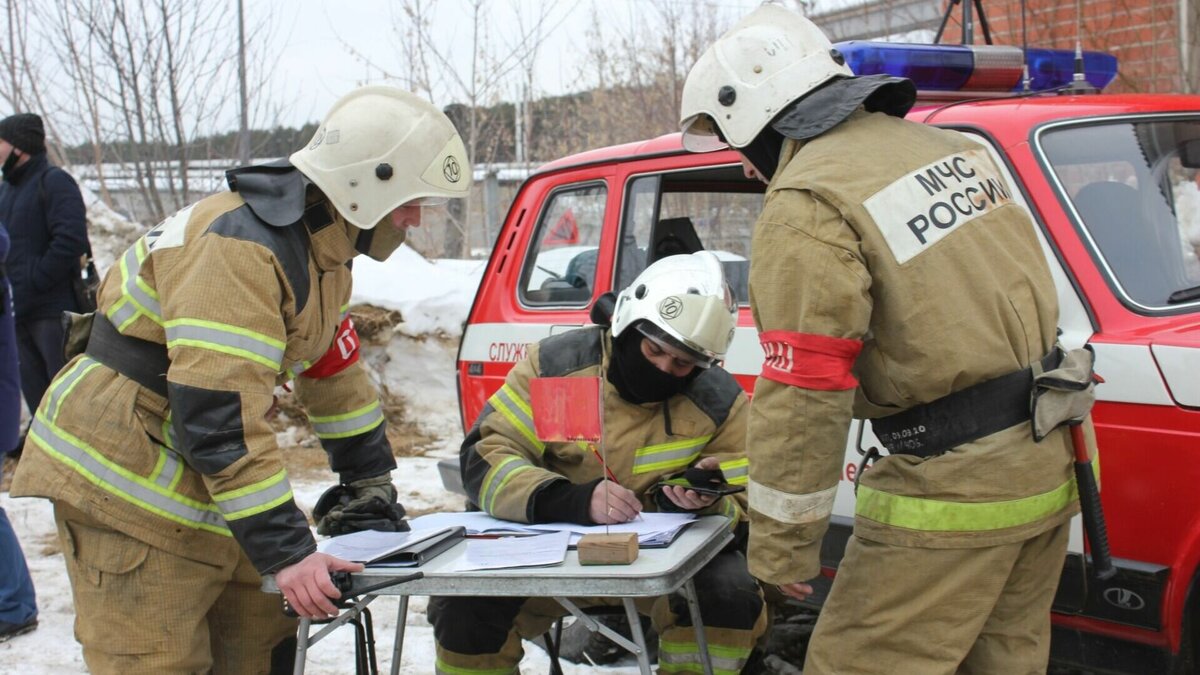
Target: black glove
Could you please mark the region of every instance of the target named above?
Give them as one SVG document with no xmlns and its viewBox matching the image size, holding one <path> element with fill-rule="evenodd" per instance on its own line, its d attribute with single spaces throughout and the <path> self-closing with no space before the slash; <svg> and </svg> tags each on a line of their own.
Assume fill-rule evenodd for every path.
<svg viewBox="0 0 1200 675">
<path fill-rule="evenodd" d="M 317 523 L 317 532 L 322 535 L 333 536 L 366 530 L 400 532 L 410 530 L 409 524 L 404 520 L 406 513 L 403 507 L 397 501 L 397 493 L 388 474 L 337 485 L 327 490 L 319 499 L 313 510 L 313 516 Z"/>
</svg>

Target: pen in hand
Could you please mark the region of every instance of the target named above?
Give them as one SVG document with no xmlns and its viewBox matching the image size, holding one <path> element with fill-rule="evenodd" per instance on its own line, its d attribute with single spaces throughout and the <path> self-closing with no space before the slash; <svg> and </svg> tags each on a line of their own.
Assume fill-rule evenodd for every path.
<svg viewBox="0 0 1200 675">
<path fill-rule="evenodd" d="M 608 466 L 603 457 L 593 443 L 588 443 L 587 446 L 600 463 L 605 473 L 606 479 L 618 486 L 623 487 L 620 482 L 612 471 Z M 640 513 L 635 513 L 632 519 L 628 522 L 644 520 Z"/>
</svg>

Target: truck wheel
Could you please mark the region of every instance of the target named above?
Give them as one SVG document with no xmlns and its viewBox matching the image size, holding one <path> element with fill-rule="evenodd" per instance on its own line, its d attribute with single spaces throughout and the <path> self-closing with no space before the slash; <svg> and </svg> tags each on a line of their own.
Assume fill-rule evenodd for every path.
<svg viewBox="0 0 1200 675">
<path fill-rule="evenodd" d="M 1192 600 L 1185 609 L 1181 631 L 1181 642 L 1179 652 L 1171 670 L 1171 675 L 1196 675 L 1200 670 L 1197 663 L 1197 654 L 1200 641 L 1200 628 L 1196 619 L 1196 615 L 1200 608 L 1197 604 L 1200 598 L 1193 596 Z"/>
</svg>

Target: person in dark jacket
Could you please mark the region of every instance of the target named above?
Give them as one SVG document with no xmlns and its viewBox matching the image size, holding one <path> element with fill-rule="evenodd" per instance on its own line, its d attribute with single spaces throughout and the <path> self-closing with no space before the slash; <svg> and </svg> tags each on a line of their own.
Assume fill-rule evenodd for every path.
<svg viewBox="0 0 1200 675">
<path fill-rule="evenodd" d="M 20 545 L 4 510 L 0 507 L 0 643 L 19 635 L 34 630 L 37 626 L 37 612 L 34 588 Z M 11 295 L 3 270 L 3 264 L 9 249 L 9 240 L 4 229 L 0 227 L 0 449 L 16 447 L 20 414 L 20 399 Z M 6 453 L 0 450 L 0 464 Z"/>
<path fill-rule="evenodd" d="M 42 119 L 34 113 L 19 113 L 0 120 L 0 169 L 4 177 L 0 185 L 0 218 L 11 240 L 8 268 L 12 289 L 22 394 L 30 411 L 36 409 L 51 380 L 64 364 L 61 316 L 63 311 L 80 311 L 73 292 L 73 278 L 80 274 L 80 258 L 88 249 L 85 209 L 80 191 L 74 179 L 65 171 L 50 164 L 45 151 L 45 135 Z"/>
</svg>

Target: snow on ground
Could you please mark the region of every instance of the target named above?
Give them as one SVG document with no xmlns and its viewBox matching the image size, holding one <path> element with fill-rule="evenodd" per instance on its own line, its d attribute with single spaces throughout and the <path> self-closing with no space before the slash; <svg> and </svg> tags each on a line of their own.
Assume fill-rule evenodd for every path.
<svg viewBox="0 0 1200 675">
<path fill-rule="evenodd" d="M 360 257 L 355 262 L 355 303 L 365 302 L 401 311 L 405 320 L 386 349 L 369 350 L 365 358 L 392 393 L 404 396 L 410 415 L 438 440 L 426 457 L 398 458 L 399 468 L 393 475 L 403 504 L 412 512 L 461 509 L 462 498 L 443 490 L 436 467 L 437 460 L 456 455 L 462 435 L 457 409 L 454 364 L 457 341 L 483 268 L 484 261 L 426 260 L 405 246 L 383 265 Z M 38 594 L 41 626 L 34 632 L 0 644 L 0 675 L 61 675 L 86 672 L 79 647 L 73 637 L 74 611 L 64 565 L 57 546 L 51 507 L 46 500 L 12 498 L 0 493 L 0 505 L 7 511 L 24 548 Z M 411 599 L 400 673 L 422 675 L 433 672 L 434 650 L 432 632 L 425 617 L 426 597 Z M 307 672 L 316 675 L 353 674 L 353 627 L 342 627 L 310 649 Z M 380 672 L 390 671 L 398 599 L 382 597 L 372 605 Z M 330 482 L 319 476 L 294 481 L 293 486 L 299 505 L 308 511 Z M 566 675 L 627 675 L 637 672 L 636 663 L 630 657 L 613 667 L 563 665 Z M 522 673 L 548 673 L 550 664 L 541 648 L 527 643 Z"/>
</svg>

